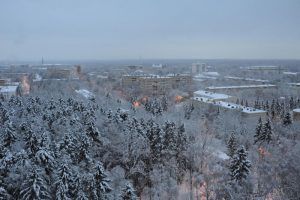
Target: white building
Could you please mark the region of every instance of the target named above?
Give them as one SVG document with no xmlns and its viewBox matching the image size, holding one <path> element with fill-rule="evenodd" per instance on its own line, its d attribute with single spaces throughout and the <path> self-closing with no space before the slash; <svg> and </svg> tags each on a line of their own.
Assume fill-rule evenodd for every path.
<svg viewBox="0 0 300 200">
<path fill-rule="evenodd" d="M 194 93 L 194 97 L 203 97 L 216 101 L 220 101 L 227 100 L 232 98 L 233 97 L 226 94 L 216 93 L 208 91 L 203 90 L 199 90 L 195 92 Z"/>
<path fill-rule="evenodd" d="M 78 89 L 80 90 L 75 90 L 76 93 L 79 94 L 88 99 L 94 98 L 94 94 L 91 92 L 85 89 Z"/>
<path fill-rule="evenodd" d="M 300 83 L 288 83 L 289 86 L 295 88 L 300 88 Z"/>
<path fill-rule="evenodd" d="M 17 90 L 18 86 L 0 86 L 0 95 L 4 97 L 5 98 L 9 98 L 14 95 L 17 95 Z"/>
<path fill-rule="evenodd" d="M 257 79 L 251 78 L 247 78 L 232 76 L 224 76 L 225 79 L 236 80 L 246 81 L 255 82 L 266 83 L 270 82 L 269 80 Z"/>
<path fill-rule="evenodd" d="M 207 87 L 206 89 L 211 91 L 215 91 L 222 90 L 222 91 L 227 90 L 236 90 L 253 89 L 260 89 L 273 88 L 277 88 L 277 86 L 276 85 L 268 84 L 263 84 L 261 85 L 247 85 L 231 86 L 215 86 Z"/>
<path fill-rule="evenodd" d="M 221 101 L 217 101 L 209 98 L 203 97 L 193 97 L 192 100 L 195 107 L 199 106 L 201 107 L 206 105 L 210 105 L 215 108 L 217 109 L 218 108 L 226 112 L 232 112 L 232 114 L 238 114 L 238 113 L 244 118 L 253 118 L 257 119 L 260 117 L 265 118 L 266 116 L 266 111 L 250 107 L 248 107 L 233 103 L 229 102 Z"/>
</svg>

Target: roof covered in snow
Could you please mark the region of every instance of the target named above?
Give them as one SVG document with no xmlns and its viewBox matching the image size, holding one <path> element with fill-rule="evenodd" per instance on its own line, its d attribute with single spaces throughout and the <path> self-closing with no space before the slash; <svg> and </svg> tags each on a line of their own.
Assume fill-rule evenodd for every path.
<svg viewBox="0 0 300 200">
<path fill-rule="evenodd" d="M 219 76 L 219 73 L 217 72 L 202 72 L 203 75 L 210 76 Z"/>
<path fill-rule="evenodd" d="M 75 90 L 75 92 L 85 97 L 86 98 L 93 98 L 94 96 L 95 95 L 91 92 L 85 89 L 78 89 L 80 90 Z"/>
<path fill-rule="evenodd" d="M 0 86 L 0 93 L 15 93 L 16 91 L 18 86 Z"/>
<path fill-rule="evenodd" d="M 224 78 L 228 79 L 237 80 L 254 81 L 252 82 L 269 82 L 269 80 L 256 79 L 252 78 L 247 78 L 232 76 L 225 76 Z"/>
<path fill-rule="evenodd" d="M 264 88 L 277 87 L 276 85 L 268 84 L 265 84 L 261 85 L 248 85 L 232 86 L 215 86 L 207 87 L 206 89 L 212 90 L 219 89 L 240 89 L 255 88 Z"/>
<path fill-rule="evenodd" d="M 215 100 L 203 97 L 193 97 L 192 99 L 202 102 L 212 104 L 224 108 L 232 110 L 238 110 L 242 112 L 247 114 L 262 113 L 266 113 L 266 111 L 250 107 L 243 106 L 238 104 L 230 103 L 232 102 L 219 101 L 215 101 Z"/>
<path fill-rule="evenodd" d="M 296 108 L 298 109 L 294 109 L 293 112 L 295 112 L 300 113 L 300 108 Z"/>
<path fill-rule="evenodd" d="M 211 79 L 215 80 L 218 78 L 214 76 L 209 76 L 201 74 L 199 74 L 193 77 L 195 78 L 193 79 L 197 80 L 201 79 L 202 80 L 207 79 Z"/>
<path fill-rule="evenodd" d="M 300 86 L 300 83 L 288 83 L 289 85 L 294 86 Z"/>
<path fill-rule="evenodd" d="M 277 70 L 281 68 L 280 66 L 275 66 L 269 65 L 267 66 L 255 66 L 241 67 L 241 69 L 254 70 Z"/>
<path fill-rule="evenodd" d="M 125 77 L 136 77 L 145 79 L 158 78 L 163 78 L 161 79 L 165 78 L 163 79 L 167 78 L 170 79 L 168 78 L 181 77 L 190 77 L 190 75 L 188 74 L 182 74 L 184 73 L 180 74 L 172 73 L 173 74 L 168 74 L 163 76 L 155 74 L 132 74 L 122 75 Z"/>
<path fill-rule="evenodd" d="M 195 92 L 194 93 L 195 96 L 200 96 L 209 98 L 214 100 L 223 99 L 227 99 L 231 97 L 232 96 L 226 95 L 228 94 L 215 93 L 207 91 L 201 90 L 199 90 Z"/>
<path fill-rule="evenodd" d="M 283 72 L 283 74 L 288 75 L 297 75 L 299 73 L 295 72 Z"/>
<path fill-rule="evenodd" d="M 43 80 L 42 79 L 42 77 L 37 73 L 36 72 L 35 77 L 33 80 L 34 82 L 39 81 Z"/>
</svg>

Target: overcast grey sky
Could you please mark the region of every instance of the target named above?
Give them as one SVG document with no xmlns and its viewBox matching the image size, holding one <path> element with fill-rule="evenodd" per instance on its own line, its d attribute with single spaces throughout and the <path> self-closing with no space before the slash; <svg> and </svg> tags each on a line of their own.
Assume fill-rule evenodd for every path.
<svg viewBox="0 0 300 200">
<path fill-rule="evenodd" d="M 243 58 L 269 58 L 286 59 L 293 58 L 300 59 L 300 0 L 0 0 L 0 60 L 38 60 L 43 56 L 47 59 L 120 59 L 151 58 Z"/>
</svg>

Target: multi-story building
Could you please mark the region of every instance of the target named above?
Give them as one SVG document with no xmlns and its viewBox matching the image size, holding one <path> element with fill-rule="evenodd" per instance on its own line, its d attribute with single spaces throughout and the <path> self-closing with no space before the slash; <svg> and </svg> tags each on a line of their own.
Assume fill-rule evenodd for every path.
<svg viewBox="0 0 300 200">
<path fill-rule="evenodd" d="M 12 81 L 9 79 L 0 79 L 0 86 L 2 86 L 6 85 L 10 82 Z"/>
<path fill-rule="evenodd" d="M 47 74 L 48 78 L 58 78 L 56 79 L 70 78 L 71 76 L 72 71 L 71 69 L 67 69 L 53 68 L 48 68 L 47 70 Z"/>
<path fill-rule="evenodd" d="M 246 67 L 240 67 L 240 68 L 243 72 L 249 76 L 258 77 L 265 77 L 267 74 L 269 78 L 271 74 L 273 76 L 274 76 L 282 74 L 283 72 L 287 70 L 287 68 L 283 66 L 250 66 Z"/>
<path fill-rule="evenodd" d="M 193 63 L 192 65 L 192 69 L 191 71 L 192 75 L 195 75 L 200 73 L 207 72 L 207 65 L 204 63 Z"/>
<path fill-rule="evenodd" d="M 46 79 L 70 79 L 79 78 L 82 72 L 81 72 L 82 70 L 80 65 L 76 65 L 72 66 L 72 65 L 52 64 L 44 64 L 43 67 L 46 67 L 47 70 Z"/>
<path fill-rule="evenodd" d="M 191 85 L 192 79 L 190 75 L 184 74 L 174 74 L 165 76 L 151 75 L 124 75 L 122 78 L 122 87 L 126 90 L 131 90 L 137 92 L 135 93 L 140 93 L 150 95 L 164 95 L 168 93 L 172 88 L 188 87 Z"/>
</svg>

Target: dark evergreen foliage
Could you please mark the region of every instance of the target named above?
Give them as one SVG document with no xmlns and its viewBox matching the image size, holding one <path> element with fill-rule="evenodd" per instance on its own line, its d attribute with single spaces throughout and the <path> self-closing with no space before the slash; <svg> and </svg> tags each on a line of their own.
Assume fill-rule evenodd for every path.
<svg viewBox="0 0 300 200">
<path fill-rule="evenodd" d="M 235 154 L 231 160 L 230 167 L 230 173 L 231 179 L 237 182 L 240 182 L 247 178 L 248 175 L 250 171 L 251 164 L 249 160 L 247 158 L 247 154 L 245 148 L 242 146 L 237 150 Z"/>
<path fill-rule="evenodd" d="M 237 149 L 237 142 L 236 137 L 234 132 L 232 132 L 228 140 L 227 145 L 227 155 L 232 158 L 235 154 Z"/>
<path fill-rule="evenodd" d="M 287 112 L 284 117 L 282 122 L 284 126 L 288 126 L 288 125 L 292 124 L 292 120 L 291 115 L 289 112 Z"/>
<path fill-rule="evenodd" d="M 120 194 L 122 200 L 135 200 L 137 199 L 134 188 L 132 186 L 130 183 L 127 183 L 123 189 L 122 192 L 121 196 Z"/>
</svg>

